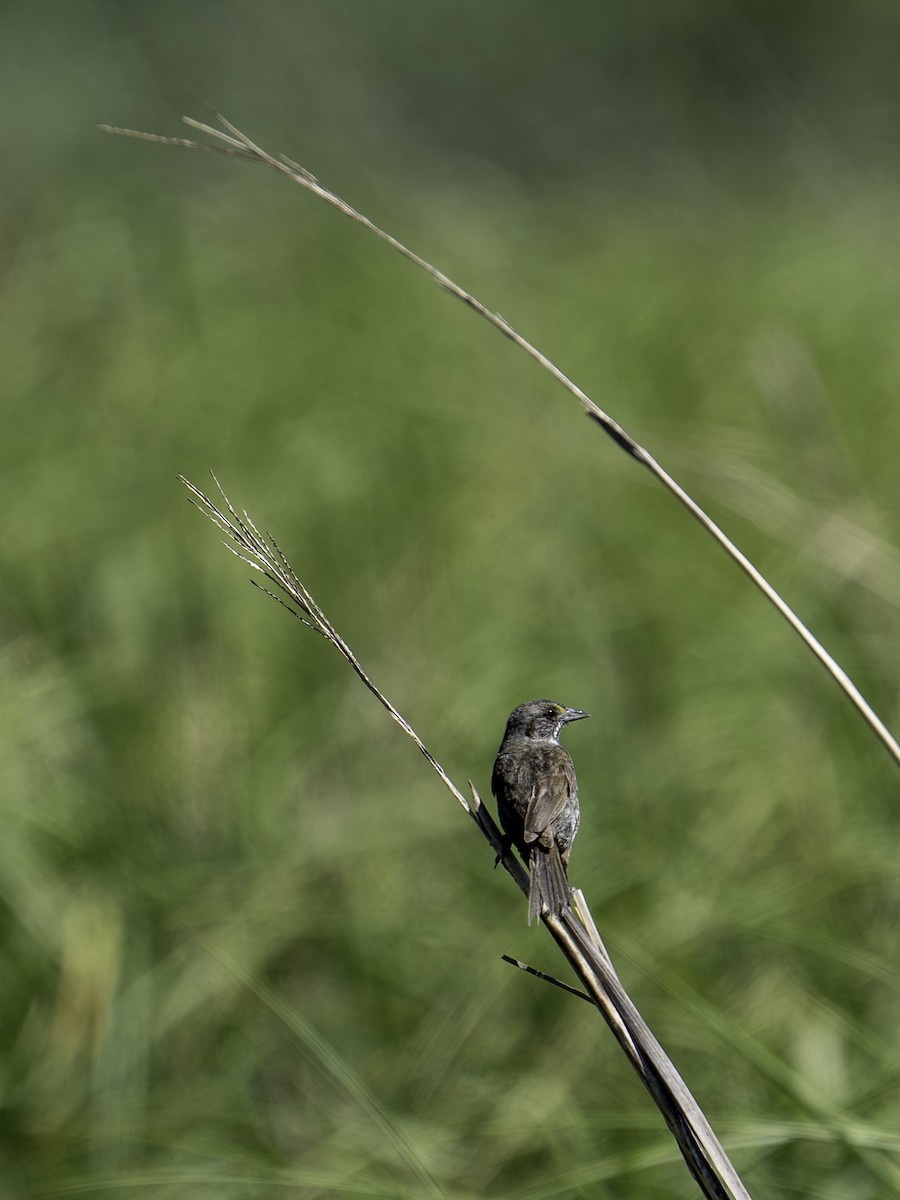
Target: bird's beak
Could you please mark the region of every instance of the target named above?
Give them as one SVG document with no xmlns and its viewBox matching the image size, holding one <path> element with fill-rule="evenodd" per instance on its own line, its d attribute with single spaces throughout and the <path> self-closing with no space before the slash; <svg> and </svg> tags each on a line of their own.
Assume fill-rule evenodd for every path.
<svg viewBox="0 0 900 1200">
<path fill-rule="evenodd" d="M 563 720 L 564 724 L 568 724 L 568 723 L 589 717 L 591 715 L 585 711 L 572 708 L 566 708 Z"/>
</svg>

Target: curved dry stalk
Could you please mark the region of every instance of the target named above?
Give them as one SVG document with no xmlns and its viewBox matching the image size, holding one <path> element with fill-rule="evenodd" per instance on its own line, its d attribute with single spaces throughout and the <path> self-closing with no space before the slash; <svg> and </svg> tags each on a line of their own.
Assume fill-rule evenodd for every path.
<svg viewBox="0 0 900 1200">
<path fill-rule="evenodd" d="M 272 167 L 375 234 L 403 256 L 426 272 L 438 285 L 462 301 L 523 350 L 584 406 L 585 413 L 625 452 L 651 472 L 721 546 L 785 620 L 833 678 L 899 767 L 900 745 L 850 677 L 771 584 L 696 501 L 672 478 L 648 451 L 640 445 L 561 370 L 499 314 L 491 310 L 455 282 L 319 182 L 307 169 L 282 155 L 276 158 L 264 151 L 214 109 L 210 109 L 221 130 L 188 117 L 181 118 L 188 125 L 216 140 L 218 145 L 104 125 L 102 130 L 148 141 L 217 153 Z"/>
<path fill-rule="evenodd" d="M 703 1194 L 710 1200 L 750 1200 L 749 1194 L 699 1106 L 623 988 L 595 926 L 582 892 L 576 893 L 574 902 L 582 923 L 568 910 L 561 918 L 544 914 L 542 919 L 584 985 L 587 998 L 595 1004 L 661 1112 Z M 272 535 L 262 536 L 246 511 L 239 516 L 213 475 L 223 501 L 221 508 L 183 476 L 179 476 L 195 505 L 226 535 L 225 547 L 269 581 L 276 590 L 256 584 L 308 627 L 324 637 L 339 653 L 394 720 L 410 738 L 455 799 L 473 819 L 510 875 L 527 897 L 530 878 L 519 860 L 514 856 L 470 780 L 471 803 L 464 796 L 412 726 L 378 688 L 297 575 Z"/>
</svg>

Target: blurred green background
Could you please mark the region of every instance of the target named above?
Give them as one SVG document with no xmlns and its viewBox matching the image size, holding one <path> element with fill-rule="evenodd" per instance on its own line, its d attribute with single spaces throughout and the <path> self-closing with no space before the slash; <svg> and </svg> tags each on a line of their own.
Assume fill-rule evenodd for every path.
<svg viewBox="0 0 900 1200">
<path fill-rule="evenodd" d="M 177 135 L 207 99 L 269 150 L 296 158 L 529 335 L 690 489 L 780 587 L 894 728 L 900 727 L 900 238 L 900 11 L 888 4 L 642 2 L 627 4 L 379 0 L 135 5 L 37 2 L 3 5 L 2 468 L 0 879 L 0 1196 L 170 1197 L 688 1197 L 697 1193 L 656 1111 L 593 1011 L 502 964 L 503 951 L 561 975 L 566 969 L 479 837 L 417 754 L 329 647 L 256 592 L 174 481 L 180 471 L 205 488 L 208 467 L 280 544 L 358 656 L 461 785 L 470 776 L 484 791 L 508 711 L 543 694 L 594 714 L 569 732 L 585 815 L 570 874 L 586 891 L 628 988 L 711 1118 L 754 1195 L 863 1198 L 900 1195 L 900 898 L 897 770 L 809 654 L 683 511 L 581 415 L 578 406 L 517 350 L 376 240 L 273 172 L 97 133 L 98 121 Z"/>
</svg>

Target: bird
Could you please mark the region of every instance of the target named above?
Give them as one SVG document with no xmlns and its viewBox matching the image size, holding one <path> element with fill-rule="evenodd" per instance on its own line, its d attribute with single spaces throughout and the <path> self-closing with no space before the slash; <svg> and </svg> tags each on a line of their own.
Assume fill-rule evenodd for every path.
<svg viewBox="0 0 900 1200">
<path fill-rule="evenodd" d="M 587 712 L 546 700 L 532 700 L 518 706 L 509 717 L 493 769 L 491 787 L 497 802 L 499 819 L 510 843 L 515 844 L 531 872 L 529 895 L 529 925 L 542 914 L 543 907 L 552 915 L 560 916 L 567 906 L 571 893 L 566 870 L 572 844 L 580 826 L 580 811 L 574 766 L 568 751 L 560 745 L 559 735 L 566 724 L 589 717 Z"/>
</svg>

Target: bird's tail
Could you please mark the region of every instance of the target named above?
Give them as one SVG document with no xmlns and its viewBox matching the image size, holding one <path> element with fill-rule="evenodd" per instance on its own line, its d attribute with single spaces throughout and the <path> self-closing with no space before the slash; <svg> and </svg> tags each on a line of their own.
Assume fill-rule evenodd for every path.
<svg viewBox="0 0 900 1200">
<path fill-rule="evenodd" d="M 561 915 L 568 904 L 571 892 L 564 865 L 555 841 L 548 850 L 538 844 L 534 844 L 531 855 L 531 879 L 529 893 L 529 924 L 540 917 L 542 906 L 546 907 L 552 915 Z"/>
</svg>

